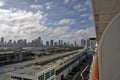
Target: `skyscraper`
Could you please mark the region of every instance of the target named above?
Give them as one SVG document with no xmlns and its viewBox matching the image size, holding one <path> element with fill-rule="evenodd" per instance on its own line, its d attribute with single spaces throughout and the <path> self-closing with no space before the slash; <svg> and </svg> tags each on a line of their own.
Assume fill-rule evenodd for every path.
<svg viewBox="0 0 120 80">
<path fill-rule="evenodd" d="M 43 44 L 43 40 L 41 40 L 41 46 L 45 45 Z"/>
<path fill-rule="evenodd" d="M 61 45 L 61 41 L 59 39 L 59 47 Z"/>
<path fill-rule="evenodd" d="M 77 46 L 76 40 L 74 43 L 74 46 Z"/>
<path fill-rule="evenodd" d="M 46 41 L 46 45 L 48 48 L 49 44 L 49 41 Z"/>
<path fill-rule="evenodd" d="M 54 46 L 57 46 L 58 45 L 57 42 L 54 42 Z"/>
<path fill-rule="evenodd" d="M 87 39 L 87 47 L 90 47 L 90 41 L 91 40 Z"/>
<path fill-rule="evenodd" d="M 17 47 L 17 45 L 16 41 L 13 41 L 13 47 Z"/>
<path fill-rule="evenodd" d="M 63 45 L 63 40 L 61 40 L 61 45 Z"/>
<path fill-rule="evenodd" d="M 24 43 L 23 39 L 21 39 L 17 41 L 17 45 L 19 48 L 23 48 L 24 47 Z"/>
<path fill-rule="evenodd" d="M 27 39 L 24 39 L 24 47 L 28 46 L 27 45 Z"/>
<path fill-rule="evenodd" d="M 7 47 L 12 47 L 12 43 L 13 45 L 12 40 L 9 40 L 7 44 L 9 46 Z"/>
<path fill-rule="evenodd" d="M 96 38 L 92 37 L 94 38 L 89 38 L 90 42 L 90 47 L 95 47 L 96 45 Z"/>
<path fill-rule="evenodd" d="M 86 40 L 82 39 L 81 42 L 81 46 L 84 47 L 86 46 Z"/>
<path fill-rule="evenodd" d="M 50 46 L 53 47 L 54 45 L 54 41 L 52 39 L 50 42 Z"/>
<path fill-rule="evenodd" d="M 41 37 L 38 37 L 38 43 L 37 41 L 39 47 L 40 46 L 42 45 Z"/>
<path fill-rule="evenodd" d="M 1 41 L 0 41 L 3 45 L 4 41 L 4 37 L 1 37 Z"/>
<path fill-rule="evenodd" d="M 38 39 L 35 39 L 35 47 L 38 47 L 39 43 L 38 45 Z"/>
</svg>

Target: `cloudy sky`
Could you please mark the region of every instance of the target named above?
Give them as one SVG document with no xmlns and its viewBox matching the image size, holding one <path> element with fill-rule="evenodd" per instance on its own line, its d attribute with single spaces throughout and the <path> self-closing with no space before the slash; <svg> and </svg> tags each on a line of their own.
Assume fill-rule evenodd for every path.
<svg viewBox="0 0 120 80">
<path fill-rule="evenodd" d="M 30 41 L 40 36 L 46 41 L 47 40 L 53 39 L 57 41 L 57 40 L 62 39 L 66 41 L 75 41 L 79 42 L 81 38 L 82 39 L 87 39 L 87 38 L 95 36 L 95 33 L 93 20 L 91 8 L 90 0 L 0 0 L 0 37 L 5 37 L 5 40 L 13 39 L 14 40 L 23 39 L 27 39 Z"/>
</svg>

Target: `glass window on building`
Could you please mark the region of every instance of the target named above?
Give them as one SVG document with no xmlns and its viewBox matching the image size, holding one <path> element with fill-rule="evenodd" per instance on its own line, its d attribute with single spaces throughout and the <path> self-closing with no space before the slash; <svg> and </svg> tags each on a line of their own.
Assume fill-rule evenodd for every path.
<svg viewBox="0 0 120 80">
<path fill-rule="evenodd" d="M 15 76 L 11 76 L 11 80 L 22 80 L 22 78 Z"/>
<path fill-rule="evenodd" d="M 38 77 L 38 80 L 44 80 L 44 75 L 40 75 L 42 76 Z"/>
<path fill-rule="evenodd" d="M 55 73 L 55 69 L 51 70 L 51 75 L 52 77 Z"/>
<path fill-rule="evenodd" d="M 45 76 L 45 80 L 48 80 L 46 79 L 50 78 L 50 71 L 46 73 Z"/>
</svg>

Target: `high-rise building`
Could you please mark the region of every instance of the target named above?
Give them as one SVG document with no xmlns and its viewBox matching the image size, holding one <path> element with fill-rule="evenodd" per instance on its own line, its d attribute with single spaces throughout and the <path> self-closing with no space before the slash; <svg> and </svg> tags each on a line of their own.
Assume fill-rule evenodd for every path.
<svg viewBox="0 0 120 80">
<path fill-rule="evenodd" d="M 90 47 L 96 47 L 96 38 L 93 37 L 93 38 L 88 39 L 90 40 Z"/>
<path fill-rule="evenodd" d="M 0 47 L 3 47 L 4 45 L 4 37 L 1 37 L 0 43 Z"/>
<path fill-rule="evenodd" d="M 49 41 L 46 41 L 46 45 L 48 48 L 49 44 Z"/>
<path fill-rule="evenodd" d="M 38 46 L 41 46 L 42 44 L 41 37 L 38 37 Z"/>
<path fill-rule="evenodd" d="M 35 44 L 34 42 L 35 47 L 38 47 L 39 43 L 38 45 L 38 39 L 35 39 Z"/>
<path fill-rule="evenodd" d="M 13 41 L 13 47 L 17 47 L 17 45 L 16 41 Z"/>
<path fill-rule="evenodd" d="M 43 40 L 41 40 L 41 46 L 45 45 L 43 44 Z"/>
<path fill-rule="evenodd" d="M 8 47 L 12 47 L 12 43 L 13 45 L 12 40 L 9 40 L 7 44 Z"/>
<path fill-rule="evenodd" d="M 90 41 L 91 40 L 87 39 L 87 47 L 90 47 Z"/>
<path fill-rule="evenodd" d="M 76 40 L 74 43 L 74 46 L 77 46 Z"/>
<path fill-rule="evenodd" d="M 63 40 L 61 40 L 61 45 L 63 45 Z"/>
<path fill-rule="evenodd" d="M 61 45 L 61 41 L 59 39 L 59 47 Z"/>
<path fill-rule="evenodd" d="M 4 37 L 1 37 L 1 43 L 4 43 Z"/>
<path fill-rule="evenodd" d="M 67 46 L 67 44 L 68 43 L 64 42 L 64 46 Z"/>
<path fill-rule="evenodd" d="M 31 45 L 31 47 L 35 47 L 35 40 L 32 40 Z M 30 44 L 30 43 L 29 42 L 29 44 Z"/>
<path fill-rule="evenodd" d="M 51 39 L 50 44 L 51 47 L 54 46 L 54 40 L 52 40 Z"/>
<path fill-rule="evenodd" d="M 84 47 L 86 46 L 86 40 L 82 39 L 81 42 L 81 46 Z"/>
<path fill-rule="evenodd" d="M 23 39 L 21 39 L 17 41 L 17 45 L 19 48 L 23 48 L 24 47 L 24 43 Z"/>
<path fill-rule="evenodd" d="M 58 45 L 57 42 L 54 42 L 55 45 L 53 46 L 57 46 Z"/>
<path fill-rule="evenodd" d="M 27 45 L 27 39 L 24 39 L 24 47 L 28 46 Z"/>
</svg>

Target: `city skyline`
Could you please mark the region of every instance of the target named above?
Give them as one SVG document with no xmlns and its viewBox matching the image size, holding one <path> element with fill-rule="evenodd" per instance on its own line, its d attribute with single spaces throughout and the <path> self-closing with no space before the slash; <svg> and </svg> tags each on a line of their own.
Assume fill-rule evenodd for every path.
<svg viewBox="0 0 120 80">
<path fill-rule="evenodd" d="M 40 37 L 38 37 L 30 41 L 29 41 L 26 39 L 13 40 L 11 39 L 7 41 L 6 41 L 4 37 L 1 37 L 0 40 L 0 48 L 1 46 L 4 47 L 6 46 L 7 47 L 13 46 L 11 47 L 22 47 L 20 46 L 25 47 L 36 47 L 49 46 L 54 47 L 52 46 L 57 46 L 70 45 L 80 45 L 76 43 L 76 41 L 72 42 L 74 43 L 67 42 L 69 41 L 60 40 L 56 41 L 53 39 L 45 41 Z"/>
<path fill-rule="evenodd" d="M 13 40 L 11 39 L 7 41 L 6 41 L 4 37 L 1 37 L 0 40 L 0 47 L 22 47 L 20 46 L 25 47 L 37 47 L 50 46 L 52 47 L 55 46 L 53 47 L 57 46 L 55 47 L 60 46 L 68 46 L 66 45 L 70 46 L 69 45 L 77 46 L 81 46 L 85 47 L 87 43 L 87 45 L 91 44 L 89 42 L 90 40 L 89 39 L 91 38 L 87 39 L 81 39 L 78 44 L 76 41 L 73 41 L 72 43 L 68 41 L 60 40 L 57 41 L 53 39 L 45 41 L 45 40 L 40 37 L 38 37 L 30 41 L 29 41 L 26 39 Z"/>
<path fill-rule="evenodd" d="M 23 38 L 21 39 L 26 39 L 29 41 L 30 41 L 35 38 L 41 36 L 45 41 L 53 39 L 57 41 L 57 40 L 64 39 L 65 41 L 69 41 L 71 42 L 75 41 L 79 42 L 80 39 L 86 39 L 90 37 L 94 37 L 95 35 L 94 25 L 93 20 L 91 9 L 91 7 L 90 0 L 64 0 L 62 1 L 56 0 L 15 0 L 11 1 L 7 0 L 0 0 L 0 23 L 0 37 L 4 36 L 6 39 L 7 40 L 12 39 L 17 40 Z"/>
</svg>

